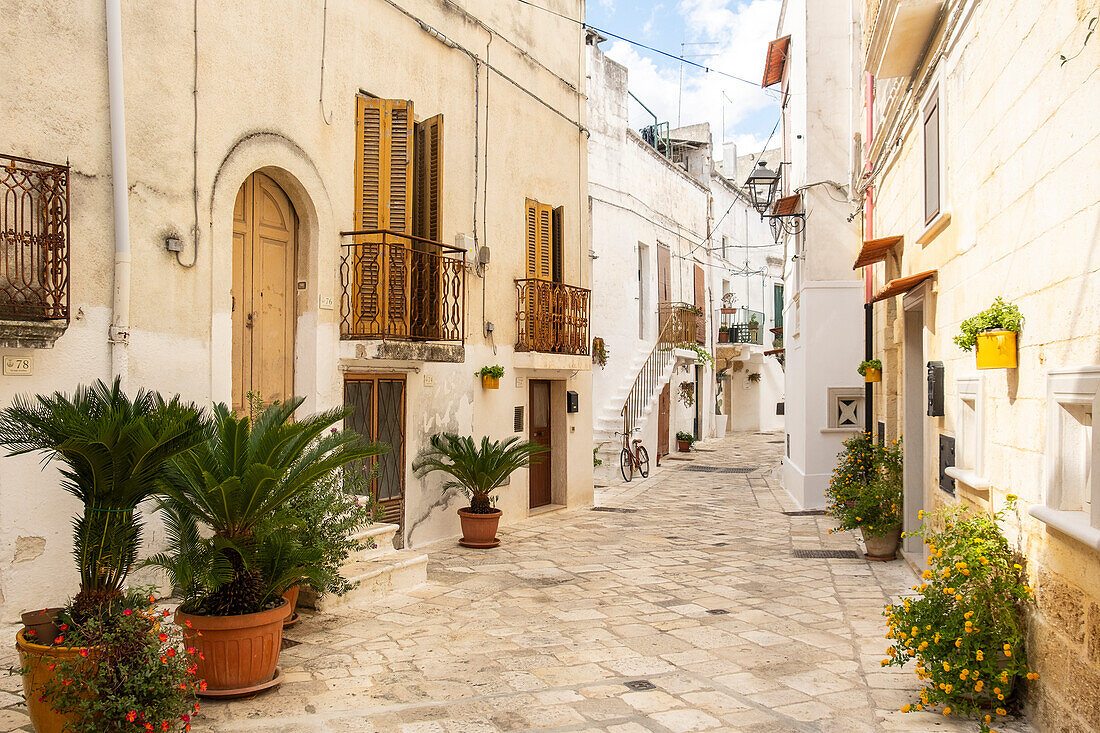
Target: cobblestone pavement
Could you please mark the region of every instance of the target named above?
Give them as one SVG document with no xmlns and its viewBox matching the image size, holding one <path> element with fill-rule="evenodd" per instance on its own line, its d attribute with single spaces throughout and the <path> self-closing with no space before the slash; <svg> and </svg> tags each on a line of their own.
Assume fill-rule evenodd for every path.
<svg viewBox="0 0 1100 733">
<path fill-rule="evenodd" d="M 501 548 L 489 551 L 467 550 L 447 542 L 430 547 L 429 584 L 375 606 L 309 617 L 285 634 L 291 642 L 280 658 L 286 681 L 277 690 L 251 699 L 205 703 L 196 731 L 344 732 L 397 731 L 402 733 L 546 730 L 626 733 L 699 731 L 974 731 L 976 724 L 929 713 L 900 713 L 898 708 L 915 698 L 916 676 L 879 666 L 886 647 L 881 607 L 915 581 L 904 562 L 870 563 L 862 559 L 797 559 L 793 549 L 858 549 L 849 534 L 828 535 L 829 520 L 822 516 L 785 516 L 795 506 L 778 482 L 782 435 L 743 433 L 703 444 L 688 460 L 673 455 L 648 480 L 597 490 L 597 508 L 546 514 L 501 531 Z M 1 691 L 0 730 L 31 729 L 13 695 Z M 1027 723 L 1017 722 L 997 730 L 1031 732 Z M 9 677 L 3 689 L 14 692 L 19 682 Z"/>
</svg>

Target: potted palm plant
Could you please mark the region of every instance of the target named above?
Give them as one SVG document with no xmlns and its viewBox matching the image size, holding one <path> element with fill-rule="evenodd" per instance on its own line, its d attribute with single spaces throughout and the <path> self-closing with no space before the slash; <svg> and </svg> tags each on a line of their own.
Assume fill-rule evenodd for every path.
<svg viewBox="0 0 1100 733">
<path fill-rule="evenodd" d="M 1017 336 L 1022 326 L 1023 317 L 1019 309 L 1015 304 L 1005 303 L 1001 297 L 997 297 L 989 308 L 963 321 L 960 326 L 960 333 L 955 336 L 953 340 L 964 351 L 976 350 L 976 365 L 978 369 L 1017 368 Z"/>
<path fill-rule="evenodd" d="M 118 378 L 109 386 L 101 381 L 77 388 L 71 396 L 58 392 L 48 396 L 16 397 L 11 406 L 0 412 L 0 442 L 15 455 L 37 452 L 64 465 L 62 488 L 83 502 L 83 513 L 74 520 L 74 554 L 80 573 L 80 590 L 67 608 L 56 610 L 76 627 L 84 628 L 90 620 L 109 637 L 122 622 L 126 601 L 123 583 L 136 560 L 143 529 L 137 506 L 157 493 L 169 461 L 202 441 L 207 433 L 200 411 L 177 398 L 167 402 L 156 393 L 141 390 L 131 400 L 123 393 Z M 64 623 L 52 627 L 64 633 L 44 638 L 26 628 L 17 633 L 17 647 L 22 661 L 25 697 L 32 722 L 38 731 L 57 731 L 89 722 L 72 713 L 59 713 L 50 694 L 59 663 L 98 653 L 68 645 L 78 641 Z M 113 657 L 109 657 L 103 674 L 115 669 Z M 162 691 L 153 684 L 148 693 L 156 697 Z"/>
<path fill-rule="evenodd" d="M 461 545 L 473 548 L 491 548 L 499 545 L 496 532 L 502 512 L 494 507 L 494 492 L 506 483 L 513 472 L 529 466 L 534 458 L 549 449 L 533 441 L 521 441 L 517 436 L 496 442 L 486 436 L 478 443 L 471 437 L 441 432 L 431 437 L 429 447 L 413 462 L 413 470 L 419 478 L 438 471 L 450 476 L 441 486 L 444 493 L 456 488 L 470 499 L 470 507 L 458 509 L 462 530 Z"/>
<path fill-rule="evenodd" d="M 161 502 L 170 548 L 147 562 L 165 570 L 184 597 L 175 618 L 184 629 L 186 643 L 200 650 L 199 674 L 207 680 L 206 697 L 228 697 L 257 692 L 279 684 L 277 664 L 287 609 L 283 593 L 303 581 L 320 588 L 324 583 L 318 550 L 302 543 L 294 530 L 296 520 L 287 505 L 325 477 L 352 461 L 361 461 L 384 452 L 384 446 L 364 444 L 355 432 L 330 429 L 350 412 L 339 408 L 302 419 L 291 419 L 303 397 L 270 406 L 254 419 L 236 416 L 224 405 L 215 406 L 210 439 L 172 460 L 165 477 L 166 499 Z"/>
</svg>

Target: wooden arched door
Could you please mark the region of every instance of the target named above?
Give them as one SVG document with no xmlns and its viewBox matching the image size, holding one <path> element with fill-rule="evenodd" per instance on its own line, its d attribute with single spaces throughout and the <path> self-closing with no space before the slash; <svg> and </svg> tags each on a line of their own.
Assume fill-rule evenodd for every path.
<svg viewBox="0 0 1100 733">
<path fill-rule="evenodd" d="M 248 392 L 255 392 L 265 404 L 294 396 L 295 284 L 297 216 L 287 195 L 271 178 L 259 172 L 251 174 L 239 190 L 234 209 L 233 236 L 233 324 L 232 373 L 233 407 L 240 413 L 248 408 Z"/>
</svg>

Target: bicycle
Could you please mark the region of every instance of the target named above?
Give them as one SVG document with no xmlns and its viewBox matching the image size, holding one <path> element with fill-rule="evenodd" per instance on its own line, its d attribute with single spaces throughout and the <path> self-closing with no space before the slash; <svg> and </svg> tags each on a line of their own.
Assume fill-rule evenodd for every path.
<svg viewBox="0 0 1100 733">
<path fill-rule="evenodd" d="M 620 456 L 620 467 L 624 479 L 627 483 L 632 480 L 635 470 L 640 474 L 642 478 L 647 478 L 649 473 L 649 455 L 639 438 L 629 439 L 632 433 L 640 431 L 640 428 L 635 427 L 628 433 L 614 433 L 623 437 L 623 446 Z"/>
</svg>

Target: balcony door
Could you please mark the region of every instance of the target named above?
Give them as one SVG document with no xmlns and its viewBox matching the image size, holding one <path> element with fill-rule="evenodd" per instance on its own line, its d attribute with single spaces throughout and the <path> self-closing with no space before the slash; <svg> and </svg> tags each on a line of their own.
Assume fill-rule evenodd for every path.
<svg viewBox="0 0 1100 733">
<path fill-rule="evenodd" d="M 358 433 L 369 442 L 380 442 L 390 447 L 388 452 L 375 458 L 369 466 L 362 466 L 360 470 L 374 471 L 375 475 L 370 486 L 371 494 L 382 506 L 384 512 L 383 521 L 401 527 L 394 538 L 397 548 L 403 547 L 404 526 L 405 472 L 405 432 L 406 384 L 404 375 L 389 374 L 385 375 L 349 374 L 345 376 L 344 391 L 345 405 L 352 408 L 352 412 L 345 421 L 345 427 Z"/>
<path fill-rule="evenodd" d="M 233 406 L 239 413 L 249 407 L 248 393 L 253 392 L 266 404 L 294 396 L 295 283 L 297 216 L 287 195 L 270 177 L 258 172 L 249 176 L 239 190 L 234 209 L 233 233 L 232 344 L 232 380 Z"/>
<path fill-rule="evenodd" d="M 529 470 L 529 489 L 530 509 L 551 504 L 551 469 L 552 461 L 551 418 L 551 382 L 544 380 L 529 380 L 530 417 L 529 422 L 530 440 L 551 450 L 534 458 Z"/>
</svg>

